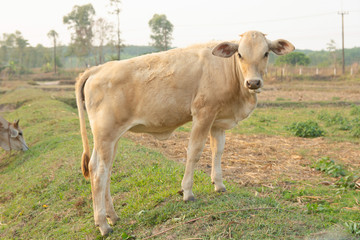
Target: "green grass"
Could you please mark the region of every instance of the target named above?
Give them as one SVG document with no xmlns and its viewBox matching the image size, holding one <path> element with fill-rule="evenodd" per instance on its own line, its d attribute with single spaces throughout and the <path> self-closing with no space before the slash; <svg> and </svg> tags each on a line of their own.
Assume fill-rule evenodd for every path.
<svg viewBox="0 0 360 240">
<path fill-rule="evenodd" d="M 289 107 L 264 107 L 255 109 L 251 116 L 238 124 L 234 129 L 230 130 L 230 132 L 242 134 L 261 134 L 287 136 L 291 136 L 293 134 L 288 129 L 293 123 L 311 121 L 317 123 L 321 129 L 325 131 L 324 137 L 336 141 L 348 141 L 355 142 L 359 141 L 360 133 L 360 115 L 356 114 L 356 112 L 359 106 L 348 104 L 350 105 L 339 107 L 328 106 L 320 107 L 309 107 L 305 106 Z M 329 124 L 330 118 L 333 118 L 340 115 L 342 119 L 346 119 L 342 122 L 336 119 L 333 124 Z"/>
<path fill-rule="evenodd" d="M 125 139 L 121 139 L 118 148 L 118 153 L 113 168 L 111 190 L 116 210 L 120 217 L 119 223 L 114 228 L 114 232 L 106 239 L 129 239 L 132 235 L 138 240 L 174 226 L 175 228 L 161 235 L 156 239 L 182 239 L 191 238 L 214 239 L 302 239 L 323 231 L 333 231 L 334 226 L 347 239 L 355 239 L 360 219 L 357 208 L 360 198 L 358 192 L 352 189 L 346 189 L 340 192 L 333 186 L 314 185 L 310 182 L 290 182 L 269 188 L 261 186 L 255 187 L 240 187 L 236 183 L 226 182 L 228 192 L 221 194 L 215 193 L 209 176 L 201 171 L 196 171 L 194 189 L 197 201 L 184 204 L 178 192 L 184 170 L 183 165 L 167 159 L 161 154 Z M 99 232 L 94 226 L 90 183 L 83 178 L 80 167 L 80 158 L 82 147 L 76 110 L 62 100 L 54 99 L 44 92 L 36 91 L 19 90 L 2 95 L 0 104 L 21 103 L 16 110 L 4 116 L 8 119 L 20 119 L 26 140 L 31 150 L 26 152 L 13 152 L 11 156 L 0 150 L 0 239 L 102 239 Z M 288 125 L 294 120 L 305 120 L 318 115 L 320 110 L 304 109 L 293 109 L 291 117 L 282 115 L 289 110 L 276 109 L 259 109 L 233 132 L 277 134 L 286 136 L 290 135 L 281 125 L 286 121 Z M 180 130 L 189 131 L 189 124 Z M 345 113 L 351 116 L 349 107 Z M 188 224 L 184 222 L 200 218 Z"/>
</svg>

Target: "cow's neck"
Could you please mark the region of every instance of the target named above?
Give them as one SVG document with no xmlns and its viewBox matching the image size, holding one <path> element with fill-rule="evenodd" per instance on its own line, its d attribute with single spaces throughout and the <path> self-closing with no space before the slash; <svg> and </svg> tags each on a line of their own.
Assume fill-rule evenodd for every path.
<svg viewBox="0 0 360 240">
<path fill-rule="evenodd" d="M 8 135 L 5 129 L 0 127 L 0 147 L 1 147 L 5 150 L 7 151 L 10 150 L 8 140 Z"/>
</svg>

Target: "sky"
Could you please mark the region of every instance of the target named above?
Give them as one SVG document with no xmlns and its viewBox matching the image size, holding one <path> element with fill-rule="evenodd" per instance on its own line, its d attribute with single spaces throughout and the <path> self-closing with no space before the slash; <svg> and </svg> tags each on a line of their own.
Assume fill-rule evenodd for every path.
<svg viewBox="0 0 360 240">
<path fill-rule="evenodd" d="M 172 47 L 183 47 L 193 44 L 217 40 L 226 41 L 239 39 L 239 35 L 249 30 L 257 30 L 267 34 L 267 39 L 274 40 L 280 38 L 288 40 L 294 44 L 297 49 L 325 50 L 331 39 L 335 40 L 337 48 L 341 48 L 341 16 L 338 12 L 343 11 L 349 14 L 344 15 L 345 37 L 345 48 L 360 47 L 360 0 L 210 0 L 122 0 L 120 18 L 121 37 L 126 45 L 147 45 L 151 42 L 150 37 L 151 32 L 148 23 L 154 14 L 165 14 L 167 18 L 174 26 Z M 63 17 L 71 12 L 74 5 L 92 4 L 96 12 L 95 19 L 102 17 L 116 26 L 116 17 L 110 14 L 109 0 L 63 0 L 59 1 L 43 0 L 0 0 L 1 4 L 0 13 L 0 41 L 3 33 L 13 33 L 18 29 L 31 46 L 39 44 L 50 47 L 52 42 L 47 36 L 48 32 L 53 29 L 59 34 L 59 40 L 61 44 L 69 44 L 71 38 L 69 29 L 63 23 Z"/>
</svg>

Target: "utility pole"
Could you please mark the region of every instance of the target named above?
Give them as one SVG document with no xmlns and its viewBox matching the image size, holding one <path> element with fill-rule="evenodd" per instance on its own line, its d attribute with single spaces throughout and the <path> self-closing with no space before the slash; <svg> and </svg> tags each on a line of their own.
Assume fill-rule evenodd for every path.
<svg viewBox="0 0 360 240">
<path fill-rule="evenodd" d="M 346 11 L 342 11 L 338 12 L 339 16 L 340 14 L 342 18 L 342 73 L 345 74 L 345 61 L 344 44 L 344 15 L 348 14 L 348 12 Z"/>
</svg>

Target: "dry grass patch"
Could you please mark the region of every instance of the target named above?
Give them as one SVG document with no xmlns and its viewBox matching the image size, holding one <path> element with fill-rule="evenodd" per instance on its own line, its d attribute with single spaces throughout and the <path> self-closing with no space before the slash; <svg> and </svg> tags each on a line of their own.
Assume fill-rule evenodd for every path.
<svg viewBox="0 0 360 240">
<path fill-rule="evenodd" d="M 360 152 L 358 143 L 340 142 L 331 142 L 323 138 L 307 139 L 295 137 L 268 136 L 260 135 L 244 135 L 227 133 L 225 149 L 222 160 L 223 175 L 225 179 L 244 185 L 262 185 L 271 186 L 271 184 L 281 184 L 289 182 L 304 181 L 309 181 L 316 183 L 325 181 L 324 176 L 319 172 L 314 170 L 310 166 L 314 161 L 324 156 L 328 156 L 341 162 L 351 168 L 360 169 Z M 168 157 L 179 162 L 185 163 L 186 159 L 186 150 L 189 138 L 189 133 L 183 132 L 177 132 L 168 140 L 164 141 L 160 141 L 147 134 L 138 134 L 128 133 L 124 136 L 142 145 L 158 150 Z M 211 152 L 208 138 L 208 140 L 198 165 L 200 169 L 210 174 L 211 170 Z"/>
</svg>

